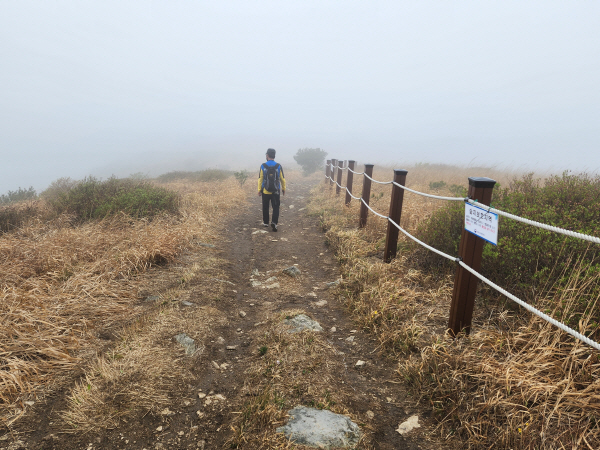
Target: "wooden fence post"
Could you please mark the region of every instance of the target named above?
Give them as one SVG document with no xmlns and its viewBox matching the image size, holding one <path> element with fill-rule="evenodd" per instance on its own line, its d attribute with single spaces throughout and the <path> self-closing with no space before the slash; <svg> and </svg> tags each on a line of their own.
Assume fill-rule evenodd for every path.
<svg viewBox="0 0 600 450">
<path fill-rule="evenodd" d="M 399 233 L 399 229 L 388 220 L 385 248 L 384 251 L 384 261 L 389 262 L 396 256 L 397 250 L 397 245 Z M 389 213 L 389 218 L 399 225 L 400 223 L 403 201 L 404 189 L 392 184 L 392 189 Z M 406 181 L 407 171 L 405 170 L 394 170 L 394 182 L 400 185 L 404 186 Z"/>
<path fill-rule="evenodd" d="M 332 159 L 331 162 L 332 166 L 330 169 L 330 177 L 331 175 L 330 183 L 330 187 L 334 184 L 335 176 L 335 169 L 337 165 L 337 159 Z"/>
<path fill-rule="evenodd" d="M 349 170 L 348 170 L 346 183 L 347 191 L 346 190 L 345 205 L 349 206 L 352 198 L 350 194 L 352 193 L 353 177 L 353 173 Z M 352 170 L 354 170 L 355 166 L 355 161 L 349 159 L 348 164 L 348 168 Z"/>
<path fill-rule="evenodd" d="M 328 179 L 330 175 L 330 168 L 331 160 L 327 160 L 326 163 L 325 172 L 326 178 L 325 177 L 325 182 L 326 184 L 329 180 Z"/>
<path fill-rule="evenodd" d="M 371 180 L 363 175 L 363 183 L 362 198 L 367 205 L 369 204 L 371 187 Z M 368 209 L 366 205 L 361 201 L 360 213 L 359 224 L 359 228 L 365 227 L 367 223 Z M 364 173 L 372 178 L 374 164 L 364 164 Z"/>
<path fill-rule="evenodd" d="M 343 168 L 344 162 L 342 161 L 338 161 L 337 181 L 336 189 L 336 193 L 338 196 L 341 191 L 340 187 L 342 183 Z"/>
<path fill-rule="evenodd" d="M 462 331 L 469 334 L 471 326 L 478 278 L 459 265 L 456 272 L 448 327 L 451 335 L 455 336 Z M 459 246 L 459 256 L 464 263 L 476 271 L 480 271 L 484 240 L 477 236 L 463 229 Z M 469 183 L 468 198 L 476 199 L 479 203 L 490 206 L 493 190 L 496 181 L 485 177 L 469 177 Z"/>
</svg>

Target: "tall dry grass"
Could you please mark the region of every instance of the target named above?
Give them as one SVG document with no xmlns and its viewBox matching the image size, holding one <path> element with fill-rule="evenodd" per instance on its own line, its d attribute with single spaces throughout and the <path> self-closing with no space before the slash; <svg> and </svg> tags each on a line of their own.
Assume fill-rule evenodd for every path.
<svg viewBox="0 0 600 450">
<path fill-rule="evenodd" d="M 66 214 L 48 222 L 38 217 L 31 218 L 14 231 L 0 234 L 0 275 L 2 290 L 0 294 L 0 417 L 5 424 L 9 424 L 22 413 L 24 401 L 41 394 L 68 371 L 77 368 L 82 361 L 94 354 L 100 345 L 98 335 L 102 330 L 131 321 L 143 311 L 140 296 L 148 280 L 141 276 L 152 267 L 174 261 L 198 241 L 209 242 L 217 237 L 216 228 L 227 211 L 243 203 L 247 194 L 234 182 L 227 180 L 208 183 L 176 182 L 161 185 L 182 193 L 180 212 L 177 216 L 164 214 L 149 220 L 137 219 L 121 214 L 101 220 L 77 224 Z"/>
<path fill-rule="evenodd" d="M 600 430 L 597 423 L 600 394 L 600 386 L 597 382 L 600 366 L 598 353 L 536 317 L 511 305 L 484 286 L 480 286 L 475 308 L 473 334 L 453 341 L 446 333 L 453 280 L 453 274 L 444 269 L 423 271 L 414 253 L 414 247 L 406 237 L 400 236 L 398 257 L 389 265 L 382 262 L 386 223 L 370 214 L 367 228 L 358 229 L 358 204 L 354 200 L 350 207 L 343 207 L 343 196 L 336 196 L 327 184 L 314 189 L 310 212 L 321 217 L 327 239 L 340 261 L 344 280 L 339 290 L 360 326 L 371 331 L 378 340 L 380 351 L 399 361 L 398 374 L 414 392 L 422 405 L 431 409 L 439 423 L 437 432 L 461 448 L 486 449 L 553 449 L 600 448 Z M 565 316 L 581 307 L 580 293 L 599 283 L 600 276 L 586 277 L 587 265 L 579 263 L 581 255 L 562 255 L 573 260 L 565 274 L 570 283 L 556 290 L 551 285 L 538 294 L 537 306 L 550 312 L 559 310 Z M 408 169 L 407 186 L 421 191 L 451 196 L 451 184 L 467 186 L 467 176 L 488 176 L 507 186 L 514 175 L 448 167 L 420 166 Z M 443 203 L 406 193 L 404 197 L 401 225 L 411 233 Z M 387 215 L 390 199 L 390 186 L 373 185 L 371 207 Z M 583 333 L 593 332 L 597 298 L 589 302 L 576 328 Z M 388 168 L 375 169 L 374 177 L 382 181 L 391 179 L 392 170 Z M 355 194 L 360 193 L 361 177 L 355 177 Z M 430 185 L 445 180 L 445 186 L 433 190 Z"/>
</svg>

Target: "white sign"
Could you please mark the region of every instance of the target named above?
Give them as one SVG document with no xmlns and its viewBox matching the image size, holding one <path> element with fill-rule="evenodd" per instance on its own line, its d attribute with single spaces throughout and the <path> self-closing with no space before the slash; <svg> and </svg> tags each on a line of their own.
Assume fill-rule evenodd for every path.
<svg viewBox="0 0 600 450">
<path fill-rule="evenodd" d="M 480 237 L 486 241 L 494 245 L 497 245 L 498 235 L 498 215 L 490 212 L 480 207 L 465 202 L 465 229 L 470 232 Z"/>
</svg>

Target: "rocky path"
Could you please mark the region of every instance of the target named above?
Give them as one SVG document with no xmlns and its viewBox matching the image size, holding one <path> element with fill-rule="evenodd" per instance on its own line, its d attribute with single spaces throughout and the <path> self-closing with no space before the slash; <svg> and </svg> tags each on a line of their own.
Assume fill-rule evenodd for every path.
<svg viewBox="0 0 600 450">
<path fill-rule="evenodd" d="M 419 410 L 414 399 L 407 395 L 395 373 L 396 363 L 378 355 L 374 338 L 356 329 L 342 303 L 335 283 L 340 277 L 337 262 L 327 247 L 317 218 L 308 216 L 305 210 L 311 185 L 300 180 L 297 184 L 292 181 L 282 202 L 279 232 L 261 227 L 261 203 L 258 197 L 251 198 L 248 206 L 237 213 L 222 230 L 222 237 L 210 250 L 221 262 L 221 269 L 206 282 L 191 282 L 187 298 L 174 313 L 187 317 L 188 334 L 194 337 L 193 326 L 207 328 L 207 332 L 196 336 L 194 344 L 198 350 L 193 357 L 184 355 L 185 338 L 171 339 L 166 344 L 181 354 L 181 364 L 186 366 L 190 376 L 176 382 L 170 393 L 170 405 L 159 413 L 143 414 L 133 420 L 122 421 L 116 428 L 77 434 L 63 434 L 52 430 L 53 411 L 39 410 L 46 415 L 43 421 L 29 420 L 0 443 L 0 449 L 40 448 L 47 449 L 175 449 L 262 448 L 287 447 L 287 438 L 274 431 L 288 422 L 287 411 L 300 406 L 342 413 L 360 430 L 359 448 L 390 449 L 436 449 L 444 447 L 428 439 L 432 424 Z M 291 333 L 286 323 L 303 313 L 318 323 L 323 331 Z M 405 433 L 398 426 L 407 420 L 420 426 Z M 301 274 L 293 277 L 282 271 L 295 266 Z M 59 409 L 64 400 L 55 403 Z"/>
</svg>

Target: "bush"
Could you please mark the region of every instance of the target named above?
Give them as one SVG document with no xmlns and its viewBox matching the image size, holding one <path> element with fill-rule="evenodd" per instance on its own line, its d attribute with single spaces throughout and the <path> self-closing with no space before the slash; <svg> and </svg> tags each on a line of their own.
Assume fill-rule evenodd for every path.
<svg viewBox="0 0 600 450">
<path fill-rule="evenodd" d="M 163 174 L 157 177 L 156 181 L 163 183 L 185 180 L 193 182 L 204 182 L 221 181 L 229 178 L 232 174 L 231 172 L 218 169 L 208 169 L 200 171 L 174 171 Z"/>
<path fill-rule="evenodd" d="M 564 286 L 570 274 L 569 265 L 571 260 L 563 255 L 578 255 L 583 261 L 587 261 L 587 270 L 582 276 L 588 277 L 600 271 L 600 248 L 596 245 L 501 217 L 499 227 L 498 247 L 485 243 L 482 272 L 493 281 L 517 295 L 529 297 L 544 286 Z M 494 188 L 493 206 L 503 211 L 551 225 L 595 236 L 600 236 L 600 176 L 591 177 L 586 174 L 575 175 L 565 172 L 542 181 L 529 174 L 513 181 L 508 188 Z M 464 220 L 464 205 L 453 203 L 437 211 L 418 227 L 417 236 L 434 247 L 451 255 L 457 255 L 459 242 Z M 427 265 L 446 265 L 439 256 L 419 251 L 422 256 L 421 262 Z M 599 288 L 591 286 L 590 295 Z"/>
<path fill-rule="evenodd" d="M 4 206 L 0 206 L 0 232 L 8 232 L 23 225 L 31 219 L 38 216 L 40 212 L 39 202 L 27 202 L 25 203 L 13 204 Z"/>
<path fill-rule="evenodd" d="M 6 204 L 23 201 L 36 199 L 37 197 L 36 191 L 32 186 L 27 189 L 22 189 L 20 186 L 17 191 L 11 191 L 9 190 L 7 194 L 0 195 L 0 204 Z"/>
<path fill-rule="evenodd" d="M 434 190 L 438 190 L 447 186 L 445 181 L 438 181 L 436 182 L 430 182 L 429 185 L 430 189 Z"/>
<path fill-rule="evenodd" d="M 319 148 L 306 148 L 302 149 L 299 149 L 294 156 L 294 160 L 302 167 L 303 173 L 305 176 L 313 173 L 324 165 L 325 157 L 327 156 L 327 152 L 324 151 Z"/>
<path fill-rule="evenodd" d="M 249 175 L 247 170 L 241 170 L 243 171 L 235 172 L 234 171 L 234 176 L 239 183 L 242 188 L 245 183 Z"/>
<path fill-rule="evenodd" d="M 78 182 L 63 178 L 53 183 L 42 195 L 48 204 L 57 214 L 66 213 L 74 214 L 78 220 L 83 221 L 91 219 L 101 218 L 121 212 L 125 213 L 134 217 L 152 217 L 161 212 L 175 213 L 178 211 L 179 195 L 172 191 L 155 185 L 147 181 L 128 178 L 120 179 L 113 177 L 103 181 L 91 176 Z"/>
</svg>

